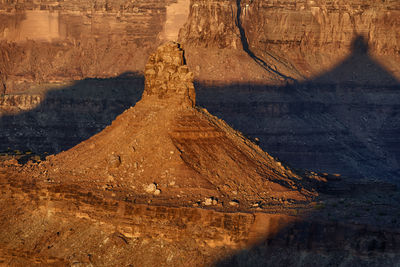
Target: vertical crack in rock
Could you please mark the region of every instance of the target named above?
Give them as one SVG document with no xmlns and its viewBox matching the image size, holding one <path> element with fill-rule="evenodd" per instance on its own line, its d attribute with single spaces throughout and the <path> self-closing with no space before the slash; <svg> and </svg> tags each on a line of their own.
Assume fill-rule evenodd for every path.
<svg viewBox="0 0 400 267">
<path fill-rule="evenodd" d="M 295 82 L 296 80 L 279 72 L 279 71 L 273 69 L 263 60 L 254 54 L 250 48 L 247 39 L 245 31 L 242 25 L 241 18 L 241 0 L 236 0 L 237 8 L 237 27 L 239 28 L 241 43 L 242 41 L 242 46 L 244 51 L 259 65 L 267 71 L 271 73 L 273 73 L 287 80 Z"/>
</svg>

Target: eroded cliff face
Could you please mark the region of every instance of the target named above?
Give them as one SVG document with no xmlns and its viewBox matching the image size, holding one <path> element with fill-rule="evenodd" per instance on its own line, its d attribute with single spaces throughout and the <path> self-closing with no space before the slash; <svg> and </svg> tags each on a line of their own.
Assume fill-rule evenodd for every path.
<svg viewBox="0 0 400 267">
<path fill-rule="evenodd" d="M 304 1 L 255 1 L 251 0 L 233 1 L 204 1 L 192 0 L 190 14 L 186 25 L 181 32 L 181 41 L 189 46 L 232 49 L 244 50 L 248 55 L 261 64 L 270 75 L 263 81 L 276 84 L 280 81 L 275 76 L 283 78 L 290 77 L 300 81 L 311 79 L 331 69 L 352 52 L 352 43 L 357 36 L 362 36 L 366 39 L 371 52 L 376 56 L 378 61 L 394 75 L 400 77 L 398 64 L 400 40 L 397 33 L 400 26 L 400 7 L 398 1 L 386 1 L 380 2 L 372 1 Z M 257 80 L 257 75 L 248 74 L 247 80 Z M 202 63 L 200 56 L 193 55 L 193 61 Z M 216 78 L 201 73 L 201 77 L 208 79 Z M 327 79 L 324 83 L 336 83 L 334 79 Z M 233 68 L 240 69 L 240 67 L 230 64 Z M 223 58 L 223 54 L 216 57 Z M 391 81 L 384 81 L 386 84 Z"/>
<path fill-rule="evenodd" d="M 142 71 L 147 57 L 160 40 L 176 40 L 180 28 L 180 40 L 186 47 L 188 63 L 199 79 L 223 82 L 236 82 L 247 81 L 272 84 L 284 84 L 292 79 L 302 81 L 314 78 L 332 68 L 351 53 L 353 40 L 358 36 L 364 36 L 371 52 L 378 62 L 399 79 L 399 39 L 397 33 L 399 25 L 399 3 L 395 1 L 310 1 L 300 0 L 295 3 L 281 0 L 275 1 L 226 0 L 222 1 L 188 0 L 174 1 L 135 2 L 127 1 L 105 1 L 83 2 L 68 1 L 0 3 L 1 16 L 0 37 L 3 41 L 0 58 L 2 78 L 9 92 L 23 88 L 23 81 L 47 82 L 90 77 L 108 77 L 118 75 L 125 71 Z M 335 83 L 334 78 L 326 78 L 325 83 Z"/>
<path fill-rule="evenodd" d="M 8 93 L 30 89 L 31 83 L 63 82 L 91 77 L 109 77 L 116 76 L 128 71 L 142 71 L 149 53 L 157 47 L 158 42 L 164 38 L 159 34 L 165 30 L 169 32 L 170 26 L 166 26 L 167 7 L 173 1 L 127 1 L 93 2 L 56 1 L 43 3 L 35 2 L 4 3 L 0 5 L 0 41 L 0 65 L 1 79 L 5 84 Z M 170 32 L 167 38 L 173 38 Z"/>
<path fill-rule="evenodd" d="M 400 26 L 400 3 L 396 1 L 363 1 L 359 0 L 347 1 L 338 0 L 332 1 L 321 0 L 317 1 L 300 0 L 295 2 L 282 0 L 272 1 L 261 1 L 241 0 L 242 9 L 241 16 L 242 25 L 245 30 L 249 45 L 254 52 L 268 61 L 271 53 L 290 61 L 306 80 L 331 69 L 351 52 L 353 40 L 358 36 L 363 36 L 367 42 L 370 50 L 380 63 L 399 79 L 399 68 L 398 64 L 400 55 L 399 51 L 400 41 L 398 34 L 398 30 Z M 325 83 L 336 83 L 333 79 L 327 79 Z M 388 84 L 389 80 L 383 83 Z"/>
<path fill-rule="evenodd" d="M 236 22 L 237 14 L 237 9 L 236 2 L 232 0 L 215 1 L 200 0 L 196 1 L 191 1 L 190 12 L 188 20 L 185 26 L 180 33 L 180 38 L 186 42 L 196 46 L 205 47 L 230 48 L 241 49 L 241 45 L 240 32 Z"/>
<path fill-rule="evenodd" d="M 217 1 L 195 0 L 190 3 L 190 12 L 186 23 L 179 33 L 179 41 L 184 45 L 188 60 L 188 64 L 193 70 L 199 80 L 209 80 L 222 83 L 227 82 L 241 82 L 246 81 L 276 83 L 280 84 L 285 80 L 283 76 L 267 70 L 261 66 L 251 58 L 246 50 L 247 44 L 243 42 L 244 38 L 240 20 L 241 6 L 237 1 L 231 0 Z"/>
</svg>

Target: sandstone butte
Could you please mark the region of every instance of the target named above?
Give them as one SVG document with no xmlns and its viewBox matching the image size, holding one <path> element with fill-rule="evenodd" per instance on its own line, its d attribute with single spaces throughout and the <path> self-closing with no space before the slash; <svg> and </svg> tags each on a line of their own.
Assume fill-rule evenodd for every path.
<svg viewBox="0 0 400 267">
<path fill-rule="evenodd" d="M 0 264 L 7 266 L 258 266 L 299 266 L 326 265 L 361 266 L 387 263 L 389 267 L 400 262 L 399 232 L 382 227 L 378 229 L 345 221 L 346 212 L 354 213 L 355 209 L 339 207 L 328 210 L 344 223 L 333 222 L 315 203 L 320 185 L 326 183 L 326 178 L 312 172 L 300 174 L 281 164 L 240 133 L 195 104 L 193 75 L 185 64 L 184 53 L 177 43 L 166 43 L 151 55 L 145 69 L 145 89 L 141 100 L 118 117 L 106 129 L 67 151 L 51 156 L 41 163 L 29 162 L 23 166 L 7 161 L 0 166 L 0 229 Z M 396 207 L 390 211 L 395 217 Z M 374 195 L 369 190 L 369 199 Z"/>
<path fill-rule="evenodd" d="M 228 206 L 235 203 L 249 207 L 257 203 L 283 201 L 306 202 L 317 196 L 308 179 L 303 178 L 277 161 L 240 133 L 227 125 L 224 121 L 213 116 L 205 110 L 195 105 L 195 91 L 193 83 L 193 74 L 186 65 L 183 51 L 177 43 L 168 42 L 158 48 L 156 53 L 151 55 L 145 69 L 145 87 L 142 98 L 138 103 L 119 116 L 103 131 L 69 150 L 48 158 L 37 170 L 40 174 L 46 169 L 46 177 L 60 183 L 68 180 L 80 182 L 85 186 L 110 187 L 144 198 L 156 194 L 161 199 L 173 203 L 182 198 L 192 204 L 204 202 Z"/>
</svg>

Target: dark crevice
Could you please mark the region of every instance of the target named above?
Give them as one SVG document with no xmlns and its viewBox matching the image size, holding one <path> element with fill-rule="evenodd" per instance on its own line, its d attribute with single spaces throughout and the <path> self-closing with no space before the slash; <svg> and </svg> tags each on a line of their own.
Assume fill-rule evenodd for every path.
<svg viewBox="0 0 400 267">
<path fill-rule="evenodd" d="M 249 47 L 249 45 L 247 39 L 246 34 L 241 22 L 241 0 L 236 0 L 237 8 L 237 26 L 239 30 L 240 34 L 241 41 L 243 49 L 255 62 L 267 71 L 271 73 L 273 73 L 285 79 L 286 80 L 292 81 L 296 81 L 296 80 L 279 72 L 279 71 L 275 70 L 272 68 L 264 61 L 253 53 Z"/>
</svg>

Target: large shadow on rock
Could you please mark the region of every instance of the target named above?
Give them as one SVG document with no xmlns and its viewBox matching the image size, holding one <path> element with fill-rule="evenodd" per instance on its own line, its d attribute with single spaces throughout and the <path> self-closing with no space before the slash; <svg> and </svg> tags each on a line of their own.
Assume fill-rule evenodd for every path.
<svg viewBox="0 0 400 267">
<path fill-rule="evenodd" d="M 332 70 L 304 83 L 282 87 L 248 84 L 234 84 L 227 86 L 212 86 L 199 83 L 197 93 L 199 103 L 209 109 L 211 113 L 223 118 L 236 128 L 253 137 L 258 137 L 264 150 L 298 168 L 345 174 L 346 178 L 339 181 L 328 181 L 324 193 L 331 195 L 322 206 L 316 206 L 293 221 L 271 219 L 272 214 L 254 214 L 255 220 L 249 232 L 249 246 L 231 255 L 227 255 L 213 264 L 214 267 L 299 266 L 396 266 L 400 265 L 399 226 L 396 219 L 388 217 L 398 213 L 398 200 L 389 196 L 397 192 L 390 183 L 400 184 L 400 82 L 368 54 L 368 46 L 363 37 L 359 36 L 354 39 L 352 53 Z M 351 178 L 377 178 L 376 182 L 355 181 Z M 379 202 L 386 198 L 386 204 L 370 209 L 371 203 Z M 389 181 L 392 189 L 386 190 L 384 181 Z M 352 203 L 341 206 L 343 198 Z"/>
<path fill-rule="evenodd" d="M 104 129 L 108 125 L 120 114 L 126 109 L 134 105 L 141 97 L 144 86 L 144 79 L 141 74 L 129 72 L 113 78 L 101 79 L 86 79 L 78 81 L 67 87 L 51 89 L 47 92 L 38 106 L 31 110 L 0 117 L 0 151 L 15 150 L 25 151 L 29 150 L 38 153 L 56 153 L 70 148 Z"/>
<path fill-rule="evenodd" d="M 251 137 L 260 139 L 260 145 L 264 150 L 295 168 L 308 169 L 323 172 L 342 174 L 354 178 L 373 178 L 400 182 L 400 82 L 372 57 L 368 54 L 368 45 L 362 36 L 358 36 L 353 40 L 352 51 L 348 57 L 331 70 L 308 81 L 282 87 L 276 87 L 259 84 L 243 84 L 215 85 L 198 82 L 196 88 L 198 104 L 205 107 L 213 114 L 225 120 L 231 125 Z"/>
<path fill-rule="evenodd" d="M 314 85 L 338 85 L 347 88 L 354 88 L 363 89 L 385 87 L 390 88 L 390 87 L 394 88 L 399 87 L 400 82 L 394 77 L 369 54 L 369 47 L 367 42 L 363 36 L 356 36 L 352 43 L 351 49 L 352 53 L 343 61 L 338 64 L 338 65 L 328 72 L 324 73 L 308 82 Z"/>
<path fill-rule="evenodd" d="M 295 266 L 299 267 L 320 266 L 398 266 L 400 259 L 398 255 L 400 248 L 396 241 L 400 236 L 400 234 L 394 230 L 383 229 L 379 230 L 375 228 L 364 225 L 348 224 L 335 221 L 324 221 L 299 221 L 287 224 L 277 233 L 260 236 L 258 241 L 254 245 L 242 250 L 235 254 L 222 259 L 212 265 L 214 267 L 250 267 L 279 266 L 286 267 Z M 271 221 L 265 221 L 264 229 L 267 233 L 271 228 Z"/>
</svg>

